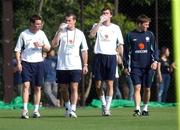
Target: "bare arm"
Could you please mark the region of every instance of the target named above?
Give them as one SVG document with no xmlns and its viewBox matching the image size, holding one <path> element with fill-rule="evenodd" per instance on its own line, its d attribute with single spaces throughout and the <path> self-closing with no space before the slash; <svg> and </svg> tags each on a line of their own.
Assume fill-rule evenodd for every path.
<svg viewBox="0 0 180 130">
<path fill-rule="evenodd" d="M 174 69 L 176 69 L 176 66 L 174 61 L 170 66 L 170 72 L 173 72 Z"/>
<path fill-rule="evenodd" d="M 65 23 L 61 23 L 53 39 L 51 43 L 51 47 L 52 49 L 58 46 L 59 45 L 61 32 L 65 31 L 65 30 L 67 26 L 67 24 Z"/>
<path fill-rule="evenodd" d="M 99 28 L 101 24 L 102 23 L 96 23 L 98 24 L 94 26 L 90 31 L 90 35 L 89 36 L 90 38 L 94 38 L 96 35 Z"/>
<path fill-rule="evenodd" d="M 108 19 L 107 18 L 105 15 L 101 15 L 100 18 L 99 22 L 90 30 L 90 35 L 89 36 L 90 38 L 94 38 L 96 35 L 99 28 L 103 23 L 104 22 Z"/>
<path fill-rule="evenodd" d="M 119 44 L 118 49 L 117 47 L 117 51 L 121 58 L 123 58 L 124 48 L 123 49 L 123 44 Z"/>
<path fill-rule="evenodd" d="M 163 81 L 162 80 L 161 69 L 161 64 L 162 63 L 158 62 L 157 69 L 157 77 L 159 82 Z"/>
<path fill-rule="evenodd" d="M 88 70 L 88 51 L 86 50 L 84 51 L 82 51 L 82 55 L 83 65 L 83 74 L 87 74 Z"/>
<path fill-rule="evenodd" d="M 57 32 L 54 37 L 51 43 L 51 48 L 54 48 L 58 46 L 59 45 L 60 37 L 60 32 Z"/>
<path fill-rule="evenodd" d="M 17 71 L 21 71 L 20 72 L 22 71 L 21 58 L 21 53 L 20 52 L 16 52 L 16 57 L 17 67 Z"/>
</svg>

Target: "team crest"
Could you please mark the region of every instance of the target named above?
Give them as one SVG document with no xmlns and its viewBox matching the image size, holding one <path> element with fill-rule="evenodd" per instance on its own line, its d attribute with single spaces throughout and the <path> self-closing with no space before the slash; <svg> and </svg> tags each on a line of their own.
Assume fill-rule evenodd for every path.
<svg viewBox="0 0 180 130">
<path fill-rule="evenodd" d="M 150 38 L 148 37 L 146 37 L 146 42 L 149 42 L 150 40 Z"/>
</svg>

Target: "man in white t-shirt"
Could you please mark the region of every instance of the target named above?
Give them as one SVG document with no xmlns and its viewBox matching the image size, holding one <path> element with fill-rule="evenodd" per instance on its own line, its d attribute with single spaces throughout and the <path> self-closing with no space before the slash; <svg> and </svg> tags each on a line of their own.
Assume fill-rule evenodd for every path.
<svg viewBox="0 0 180 130">
<path fill-rule="evenodd" d="M 102 102 L 102 115 L 105 116 L 109 116 L 111 115 L 110 111 L 110 107 L 112 99 L 113 93 L 113 83 L 115 78 L 116 66 L 116 55 L 119 54 L 122 59 L 123 53 L 123 43 L 124 45 L 122 34 L 120 29 L 118 25 L 111 23 L 112 14 L 112 10 L 108 7 L 104 7 L 101 12 L 102 14 L 99 23 L 94 24 L 94 25 L 90 32 L 90 37 L 94 38 L 96 36 L 96 40 L 94 50 L 95 55 L 94 59 L 93 70 L 93 74 L 95 81 L 97 94 Z M 106 81 L 107 85 L 106 99 L 101 83 L 102 81 Z"/>
<path fill-rule="evenodd" d="M 19 37 L 15 48 L 17 64 L 18 71 L 22 71 L 23 91 L 23 111 L 21 117 L 22 118 L 27 119 L 29 118 L 28 111 L 29 91 L 30 85 L 31 83 L 34 88 L 34 102 L 35 108 L 33 114 L 33 118 L 37 118 L 40 117 L 39 109 L 39 105 L 41 96 L 41 86 L 43 85 L 44 69 L 43 62 L 42 51 L 49 51 L 50 49 L 50 45 L 48 40 L 44 32 L 41 30 L 42 26 L 42 19 L 40 16 L 36 15 L 32 15 L 30 18 L 30 27 L 22 32 L 21 33 Z"/>
<path fill-rule="evenodd" d="M 53 40 L 52 41 L 52 48 L 59 46 L 58 52 L 57 69 L 56 77 L 57 81 L 56 81 L 59 85 L 61 91 L 61 95 L 63 96 L 65 104 L 66 111 L 65 116 L 69 117 L 73 117 L 77 118 L 76 111 L 76 106 L 78 98 L 78 85 L 81 79 L 82 72 L 85 75 L 88 71 L 88 63 L 87 65 L 88 57 L 88 48 L 86 40 L 84 33 L 75 27 L 76 22 L 76 18 L 75 14 L 71 13 L 70 13 L 66 15 L 65 19 L 66 23 L 62 23 L 59 28 Z M 69 93 L 68 88 L 70 87 L 71 92 L 70 99 L 69 98 Z M 81 53 L 82 57 L 82 61 L 79 53 L 80 51 Z"/>
</svg>

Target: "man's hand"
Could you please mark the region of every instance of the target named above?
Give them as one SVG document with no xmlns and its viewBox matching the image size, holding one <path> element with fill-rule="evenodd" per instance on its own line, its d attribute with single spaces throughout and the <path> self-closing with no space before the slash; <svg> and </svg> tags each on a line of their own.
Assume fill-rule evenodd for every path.
<svg viewBox="0 0 180 130">
<path fill-rule="evenodd" d="M 101 15 L 100 18 L 99 24 L 100 23 L 101 24 L 107 20 L 107 17 L 105 15 Z"/>
<path fill-rule="evenodd" d="M 87 74 L 88 72 L 88 64 L 84 64 L 83 69 L 83 74 Z"/>
<path fill-rule="evenodd" d="M 65 29 L 68 25 L 65 23 L 61 23 L 59 26 L 58 31 L 61 32 L 65 31 Z"/>
<path fill-rule="evenodd" d="M 125 75 L 130 75 L 129 69 L 127 68 L 125 68 L 124 71 Z"/>
<path fill-rule="evenodd" d="M 157 65 L 158 63 L 159 62 L 155 61 L 151 64 L 151 68 L 154 70 L 158 69 L 157 68 Z"/>
<path fill-rule="evenodd" d="M 45 45 L 42 43 L 38 42 L 34 42 L 34 45 L 37 49 L 39 47 L 43 47 Z"/>
</svg>

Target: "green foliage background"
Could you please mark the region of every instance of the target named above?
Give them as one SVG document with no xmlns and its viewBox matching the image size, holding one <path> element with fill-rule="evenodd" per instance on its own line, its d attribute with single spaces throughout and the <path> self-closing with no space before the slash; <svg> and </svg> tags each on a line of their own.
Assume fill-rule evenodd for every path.
<svg viewBox="0 0 180 130">
<path fill-rule="evenodd" d="M 74 11 L 76 14 L 78 19 L 77 22 L 77 28 L 79 28 L 85 33 L 87 40 L 89 48 L 89 62 L 90 64 L 93 56 L 94 39 L 90 39 L 88 36 L 90 30 L 95 22 L 98 22 L 101 10 L 105 5 L 109 5 L 114 10 L 116 10 L 116 1 L 120 2 L 119 3 L 118 8 L 118 13 L 114 16 L 112 20 L 114 23 L 119 25 L 121 29 L 124 37 L 128 31 L 135 29 L 135 25 L 134 21 L 136 17 L 140 14 L 144 13 L 151 17 L 152 21 L 150 29 L 155 33 L 155 3 L 158 1 L 154 0 L 12 0 L 13 4 L 13 46 L 14 47 L 20 32 L 27 28 L 29 24 L 29 16 L 36 13 L 40 13 L 44 21 L 44 25 L 43 29 L 48 37 L 49 41 L 51 41 L 60 23 L 64 22 L 64 17 L 67 11 Z M 172 52 L 173 50 L 172 38 L 171 11 L 170 0 L 158 0 L 159 5 L 158 8 L 159 17 L 158 18 L 159 25 L 158 29 L 159 37 L 158 36 L 159 42 L 159 46 L 165 45 L 169 47 Z M 4 66 L 3 65 L 3 61 L 2 36 L 2 21 L 0 21 L 0 66 Z M 3 97 L 3 79 L 2 74 L 3 72 L 2 67 L 0 69 L 0 99 L 4 98 Z M 0 0 L 0 19 L 2 19 L 2 10 L 3 12 L 2 3 L 4 0 Z M 42 10 L 40 7 L 40 3 L 43 1 Z M 83 8 L 81 8 L 81 2 L 83 2 Z M 174 93 L 172 90 L 172 96 Z M 83 10 L 82 15 L 80 14 Z M 91 72 L 91 67 L 90 70 Z"/>
</svg>

